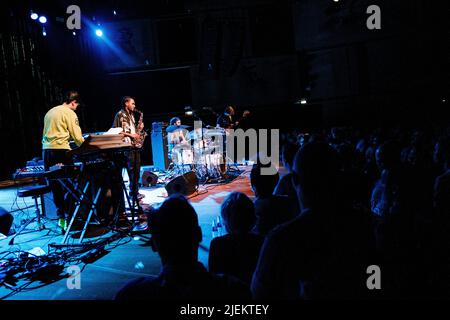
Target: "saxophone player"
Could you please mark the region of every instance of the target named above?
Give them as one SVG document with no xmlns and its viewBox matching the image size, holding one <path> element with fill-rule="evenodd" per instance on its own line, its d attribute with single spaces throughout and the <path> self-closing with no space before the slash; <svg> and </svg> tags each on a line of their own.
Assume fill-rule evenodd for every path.
<svg viewBox="0 0 450 320">
<path fill-rule="evenodd" d="M 122 97 L 121 108 L 115 116 L 112 127 L 122 128 L 125 136 L 135 147 L 137 143 L 142 143 L 140 132 L 143 132 L 144 124 L 141 117 L 141 121 L 135 116 L 137 111 L 134 98 L 128 96 Z M 141 163 L 140 148 L 135 148 L 127 153 L 127 171 L 129 176 L 130 186 L 130 197 L 137 202 L 145 196 L 139 193 L 139 179 Z"/>
</svg>

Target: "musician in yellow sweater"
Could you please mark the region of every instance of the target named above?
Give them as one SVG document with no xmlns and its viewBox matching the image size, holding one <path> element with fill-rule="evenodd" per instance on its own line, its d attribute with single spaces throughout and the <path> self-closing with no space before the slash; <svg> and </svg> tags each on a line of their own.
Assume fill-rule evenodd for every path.
<svg viewBox="0 0 450 320">
<path fill-rule="evenodd" d="M 46 172 L 52 166 L 60 163 L 67 165 L 73 164 L 72 159 L 67 156 L 67 151 L 71 149 L 69 143 L 72 138 L 78 146 L 84 141 L 77 116 L 75 111 L 79 105 L 80 97 L 77 91 L 69 91 L 65 96 L 64 103 L 49 110 L 45 116 L 42 143 L 44 164 Z M 59 219 L 58 224 L 62 229 L 65 229 L 65 216 L 68 210 L 64 200 L 64 192 L 61 185 L 56 180 L 49 181 L 53 194 L 54 201 L 57 208 L 57 214 Z"/>
</svg>

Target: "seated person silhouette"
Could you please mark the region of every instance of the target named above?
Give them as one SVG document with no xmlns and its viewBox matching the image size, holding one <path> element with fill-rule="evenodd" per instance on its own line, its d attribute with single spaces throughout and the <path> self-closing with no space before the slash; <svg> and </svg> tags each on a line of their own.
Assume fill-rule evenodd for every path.
<svg viewBox="0 0 450 320">
<path fill-rule="evenodd" d="M 198 250 L 199 244 L 202 240 L 202 233 L 198 222 L 198 218 L 194 209 L 182 195 L 172 195 L 157 209 L 153 209 L 148 215 L 149 228 L 152 235 L 151 242 L 152 249 L 158 253 L 161 259 L 162 270 L 158 277 L 146 277 L 137 279 L 127 284 L 116 296 L 116 300 L 131 300 L 136 299 L 190 301 L 246 300 L 251 298 L 250 292 L 243 282 L 233 277 L 224 275 L 214 275 L 208 272 L 204 266 L 198 261 Z"/>
<path fill-rule="evenodd" d="M 294 218 L 297 214 L 298 207 L 294 200 L 284 195 L 273 195 L 274 190 L 278 182 L 279 178 L 278 172 L 273 175 L 265 175 L 261 173 L 261 166 L 258 164 L 254 164 L 250 174 L 250 179 L 251 185 L 256 197 L 254 203 L 257 220 L 253 231 L 263 236 L 275 227 Z"/>
<path fill-rule="evenodd" d="M 280 178 L 276 187 L 273 193 L 274 195 L 287 196 L 292 199 L 292 200 L 297 206 L 298 201 L 292 181 L 292 170 L 293 162 L 295 155 L 298 150 L 298 145 L 290 143 L 285 143 L 282 147 L 281 153 L 283 166 L 288 172 Z M 299 211 L 298 205 L 296 210 Z"/>
<path fill-rule="evenodd" d="M 440 154 L 440 156 L 436 156 L 442 158 L 442 174 L 435 179 L 434 192 L 434 200 L 435 214 L 438 221 L 441 226 L 444 225 L 450 231 L 450 217 L 448 213 L 450 212 L 450 144 L 450 137 L 445 137 L 440 140 L 437 144 L 435 152 Z"/>
<path fill-rule="evenodd" d="M 223 202 L 221 208 L 221 217 L 228 234 L 215 238 L 211 242 L 209 256 L 209 272 L 229 274 L 235 276 L 249 285 L 255 269 L 263 239 L 261 236 L 251 233 L 256 220 L 255 211 L 253 202 L 244 194 L 239 192 L 233 192 Z"/>
<path fill-rule="evenodd" d="M 359 215 L 352 215 L 348 208 L 341 206 L 338 192 L 339 180 L 339 166 L 333 149 L 326 142 L 310 142 L 298 151 L 294 161 L 293 174 L 293 181 L 302 212 L 296 218 L 275 228 L 266 236 L 251 284 L 253 298 L 257 300 L 301 300 L 339 298 L 362 298 L 367 291 L 366 282 L 367 278 L 366 269 L 369 264 L 367 258 L 369 239 L 364 238 L 370 235 L 370 224 L 363 225 Z"/>
</svg>

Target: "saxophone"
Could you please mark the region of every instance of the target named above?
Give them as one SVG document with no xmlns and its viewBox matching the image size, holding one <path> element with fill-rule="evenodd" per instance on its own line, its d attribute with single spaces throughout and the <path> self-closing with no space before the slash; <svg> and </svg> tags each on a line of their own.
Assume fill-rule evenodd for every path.
<svg viewBox="0 0 450 320">
<path fill-rule="evenodd" d="M 147 132 L 144 130 L 138 129 L 142 126 L 143 122 L 143 112 L 139 110 L 135 109 L 134 111 L 140 114 L 140 117 L 138 123 L 137 129 L 137 134 L 139 134 L 139 138 L 134 140 L 134 146 L 137 148 L 142 148 L 143 146 L 144 141 L 147 135 Z"/>
</svg>

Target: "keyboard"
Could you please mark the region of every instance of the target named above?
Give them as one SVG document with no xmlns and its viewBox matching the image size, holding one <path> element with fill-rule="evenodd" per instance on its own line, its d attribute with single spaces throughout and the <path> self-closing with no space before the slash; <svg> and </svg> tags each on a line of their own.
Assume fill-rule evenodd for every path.
<svg viewBox="0 0 450 320">
<path fill-rule="evenodd" d="M 13 176 L 14 179 L 32 177 L 40 177 L 44 174 L 45 170 L 44 166 L 39 165 L 37 166 L 27 166 L 23 168 L 19 169 L 17 169 Z"/>
</svg>

